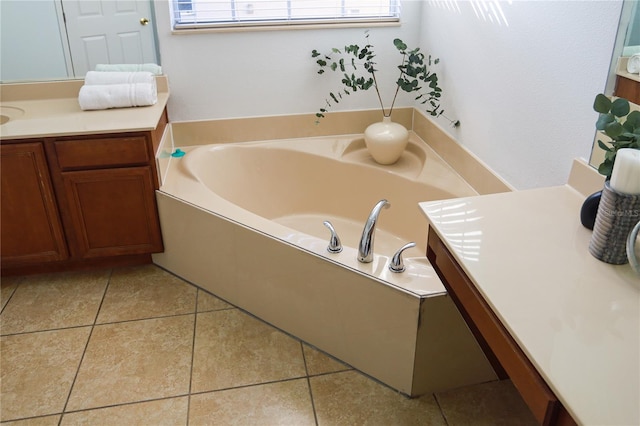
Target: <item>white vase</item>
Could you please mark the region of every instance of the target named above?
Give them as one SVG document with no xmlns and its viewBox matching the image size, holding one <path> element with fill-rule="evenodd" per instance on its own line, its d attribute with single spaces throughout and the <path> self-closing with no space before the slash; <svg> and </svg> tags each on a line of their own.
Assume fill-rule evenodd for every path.
<svg viewBox="0 0 640 426">
<path fill-rule="evenodd" d="M 395 163 L 401 156 L 408 143 L 409 133 L 405 127 L 400 124 L 392 122 L 390 117 L 384 116 L 382 122 L 375 123 L 368 126 L 364 133 L 365 144 L 369 152 L 377 163 L 387 165 Z"/>
</svg>

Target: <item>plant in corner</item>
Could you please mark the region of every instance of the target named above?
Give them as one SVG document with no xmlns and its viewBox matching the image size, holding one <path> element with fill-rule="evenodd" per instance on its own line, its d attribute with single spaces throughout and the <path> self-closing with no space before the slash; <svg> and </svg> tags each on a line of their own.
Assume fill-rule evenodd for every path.
<svg viewBox="0 0 640 426">
<path fill-rule="evenodd" d="M 618 150 L 624 148 L 640 149 L 640 111 L 631 111 L 629 100 L 622 98 L 618 98 L 613 101 L 603 94 L 599 94 L 595 97 L 593 108 L 599 115 L 596 125 L 596 129 L 602 132 L 612 140 L 605 142 L 601 140 L 597 141 L 599 147 L 605 151 L 605 160 L 599 165 L 598 170 L 600 174 L 604 175 L 609 179 L 613 170 L 616 155 Z"/>
<path fill-rule="evenodd" d="M 433 59 L 421 52 L 419 48 L 410 49 L 400 38 L 392 41 L 401 56 L 400 63 L 397 67 L 399 74 L 395 84 L 395 90 L 390 107 L 386 109 L 379 89 L 374 47 L 368 41 L 369 34 L 366 32 L 366 44 L 362 47 L 354 44 L 345 46 L 343 50 L 334 47 L 329 54 L 321 54 L 315 48 L 310 55 L 315 59 L 318 66 L 318 74 L 323 74 L 327 71 L 342 73 L 341 87 L 339 91 L 330 92 L 325 105 L 316 113 L 317 123 L 334 104 L 338 104 L 344 97 L 356 92 L 374 89 L 383 115 L 383 122 L 370 125 L 364 132 L 365 143 L 374 160 L 381 164 L 392 164 L 400 158 L 408 141 L 408 131 L 399 124 L 391 122 L 391 116 L 400 90 L 416 94 L 415 99 L 425 106 L 426 112 L 435 117 L 444 116 L 440 104 L 442 90 L 438 84 L 438 75 L 429 68 L 438 63 L 438 59 Z M 449 120 L 455 128 L 460 122 Z"/>
<path fill-rule="evenodd" d="M 375 59 L 376 55 L 374 48 L 368 41 L 368 31 L 365 36 L 367 43 L 363 48 L 354 44 L 345 46 L 343 50 L 334 47 L 329 54 L 321 54 L 316 49 L 312 50 L 312 56 L 319 67 L 318 74 L 324 74 L 327 70 L 343 73 L 342 88 L 335 92 L 330 92 L 325 104 L 315 116 L 319 119 L 324 118 L 324 114 L 335 104 L 338 104 L 342 98 L 358 91 L 365 91 L 374 88 L 384 117 L 390 117 L 393 111 L 398 94 L 400 90 L 410 93 L 416 93 L 415 100 L 426 106 L 426 112 L 435 117 L 443 115 L 443 111 L 440 107 L 440 100 L 443 90 L 439 87 L 437 73 L 430 70 L 430 66 L 438 64 L 439 59 L 433 59 L 421 52 L 420 48 L 410 49 L 402 40 L 397 38 L 392 41 L 401 56 L 400 63 L 397 67 L 399 71 L 394 95 L 388 112 L 385 108 L 379 88 L 376 73 L 377 72 Z M 460 125 L 459 121 L 449 120 L 455 128 Z"/>
</svg>

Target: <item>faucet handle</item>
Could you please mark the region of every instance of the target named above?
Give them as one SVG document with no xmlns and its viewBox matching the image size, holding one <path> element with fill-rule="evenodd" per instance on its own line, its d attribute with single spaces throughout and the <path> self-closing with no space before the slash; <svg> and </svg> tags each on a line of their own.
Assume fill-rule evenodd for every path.
<svg viewBox="0 0 640 426">
<path fill-rule="evenodd" d="M 330 230 L 331 234 L 329 244 L 327 247 L 327 251 L 331 253 L 340 253 L 343 249 L 339 238 L 333 226 L 330 221 L 324 221 L 323 224 Z"/>
<path fill-rule="evenodd" d="M 393 256 L 391 261 L 389 265 L 389 271 L 396 273 L 400 273 L 405 271 L 405 267 L 402 258 L 402 254 L 405 250 L 416 246 L 415 242 L 409 242 L 400 248 Z"/>
</svg>

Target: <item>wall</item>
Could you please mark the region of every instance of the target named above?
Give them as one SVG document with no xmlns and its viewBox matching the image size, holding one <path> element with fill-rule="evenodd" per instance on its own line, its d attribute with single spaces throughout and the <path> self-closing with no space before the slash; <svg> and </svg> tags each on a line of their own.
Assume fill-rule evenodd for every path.
<svg viewBox="0 0 640 426">
<path fill-rule="evenodd" d="M 0 0 L 0 7 L 0 81 L 31 80 L 50 80 L 68 77 L 66 62 L 63 46 L 58 24 L 58 18 L 54 0 Z"/>
<path fill-rule="evenodd" d="M 442 60 L 438 69 L 444 89 L 446 114 L 463 122 L 459 129 L 451 129 L 442 118 L 436 122 L 518 189 L 564 184 L 574 157 L 588 158 L 594 135 L 595 114 L 591 109 L 594 96 L 604 90 L 621 7 L 621 1 L 526 1 L 500 2 L 508 24 L 486 21 L 475 14 L 472 4 L 489 5 L 492 1 L 407 1 L 403 2 L 403 22 L 401 27 L 371 29 L 371 40 L 379 49 L 379 68 L 391 70 L 382 81 L 395 81 L 395 57 L 388 61 L 395 49 L 391 44 L 392 38 L 401 37 L 411 46 L 418 44 Z M 169 107 L 170 119 L 176 121 L 316 112 L 332 85 L 316 74 L 310 51 L 359 42 L 363 37 L 363 29 L 302 30 L 174 35 L 170 33 L 168 1 L 156 0 L 157 26 L 164 71 L 169 75 L 172 93 Z M 377 108 L 374 92 L 354 95 L 334 110 Z M 412 100 L 404 96 L 399 106 L 412 105 Z M 382 92 L 389 99 L 391 89 Z"/>
<path fill-rule="evenodd" d="M 472 2 L 425 3 L 421 24 L 421 44 L 441 58 L 446 112 L 462 121 L 460 129 L 447 131 L 518 189 L 562 184 L 567 181 L 572 159 L 578 157 L 589 158 L 595 130 L 596 113 L 592 109 L 594 96 L 605 88 L 622 3 L 618 1 L 515 1 L 499 3 L 504 14 L 496 13 L 501 19 L 486 20 L 475 13 Z"/>
<path fill-rule="evenodd" d="M 329 52 L 332 47 L 342 47 L 346 44 L 365 44 L 365 28 L 272 31 L 227 32 L 172 35 L 169 20 L 168 0 L 155 0 L 158 34 L 163 70 L 169 76 L 172 93 L 169 108 L 170 119 L 175 121 L 287 114 L 316 112 L 324 103 L 329 91 L 337 86 L 329 84 L 331 80 L 317 75 L 315 61 L 311 57 L 311 49 Z M 408 2 L 405 6 L 402 26 L 370 29 L 370 42 L 376 46 L 381 60 L 397 51 L 391 42 L 397 36 L 410 44 L 418 41 L 421 2 Z M 374 91 L 353 95 L 336 110 L 376 108 L 376 98 Z M 409 106 L 412 100 L 405 98 L 400 106 Z M 381 78 L 391 84 L 396 79 L 395 72 L 392 78 Z M 388 100 L 392 95 L 392 86 L 385 91 Z"/>
</svg>

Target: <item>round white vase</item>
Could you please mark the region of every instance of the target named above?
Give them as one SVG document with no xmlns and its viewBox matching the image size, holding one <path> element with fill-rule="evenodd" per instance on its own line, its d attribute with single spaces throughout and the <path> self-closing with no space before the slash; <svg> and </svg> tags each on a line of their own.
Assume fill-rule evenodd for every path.
<svg viewBox="0 0 640 426">
<path fill-rule="evenodd" d="M 384 116 L 382 122 L 375 123 L 368 126 L 364 133 L 365 144 L 369 152 L 377 163 L 387 165 L 395 163 L 400 157 L 404 151 L 408 143 L 409 133 L 405 127 L 400 124 L 392 122 L 390 117 Z"/>
</svg>

